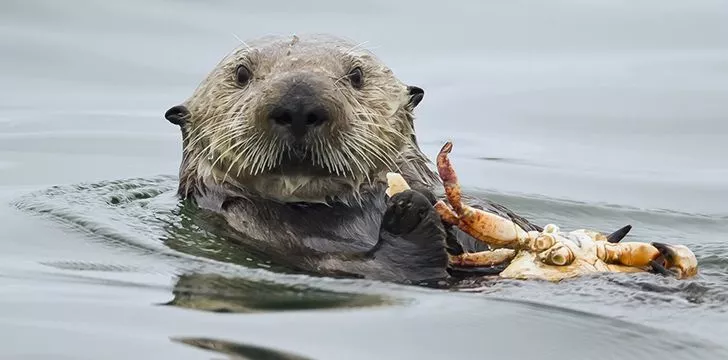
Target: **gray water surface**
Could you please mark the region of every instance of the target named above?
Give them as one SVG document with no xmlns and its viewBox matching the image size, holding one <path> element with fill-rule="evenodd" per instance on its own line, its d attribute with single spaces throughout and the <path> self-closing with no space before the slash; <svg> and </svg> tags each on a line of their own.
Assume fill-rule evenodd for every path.
<svg viewBox="0 0 728 360">
<path fill-rule="evenodd" d="M 527 359 L 724 359 L 728 357 L 728 160 L 728 1 L 611 1 L 419 2 L 171 1 L 10 0 L 0 3 L 0 240 L 0 359 L 217 359 L 221 357 L 259 359 Z M 325 32 L 355 39 L 380 56 L 406 82 L 426 89 L 416 123 L 423 150 L 432 157 L 445 140 L 454 140 L 453 162 L 466 188 L 504 204 L 536 222 L 610 230 L 632 223 L 631 239 L 687 244 L 699 258 L 702 273 L 694 279 L 682 281 L 645 274 L 594 276 L 558 284 L 530 282 L 475 283 L 461 291 L 441 291 L 354 280 L 329 279 L 293 274 L 242 251 L 205 228 L 206 221 L 180 208 L 174 194 L 181 147 L 179 131 L 161 116 L 167 108 L 184 100 L 212 67 L 242 39 L 264 35 Z"/>
</svg>

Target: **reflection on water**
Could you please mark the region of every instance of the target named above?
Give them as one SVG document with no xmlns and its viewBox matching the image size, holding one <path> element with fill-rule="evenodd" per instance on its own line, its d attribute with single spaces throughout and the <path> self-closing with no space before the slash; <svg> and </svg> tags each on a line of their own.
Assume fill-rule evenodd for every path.
<svg viewBox="0 0 728 360">
<path fill-rule="evenodd" d="M 180 276 L 173 289 L 174 299 L 163 305 L 169 305 L 198 310 L 225 313 L 244 313 L 278 311 L 326 309 L 382 306 L 401 302 L 384 296 L 350 293 L 340 293 L 312 288 L 306 285 L 290 286 L 238 278 L 229 277 L 213 274 L 186 274 Z"/>
<path fill-rule="evenodd" d="M 174 338 L 171 340 L 207 350 L 211 350 L 220 353 L 230 355 L 229 359 L 234 360 L 314 360 L 311 358 L 292 354 L 276 350 L 251 345 L 247 345 L 221 340 L 217 340 L 206 338 Z"/>
<path fill-rule="evenodd" d="M 188 201 L 182 201 L 172 214 L 171 219 L 164 227 L 165 234 L 160 238 L 164 244 L 170 248 L 183 253 L 254 268 L 264 268 L 271 271 L 292 273 L 296 270 L 280 264 L 273 263 L 266 254 L 244 246 L 245 240 L 228 225 L 222 217 L 217 214 L 207 211 L 201 211 Z"/>
</svg>

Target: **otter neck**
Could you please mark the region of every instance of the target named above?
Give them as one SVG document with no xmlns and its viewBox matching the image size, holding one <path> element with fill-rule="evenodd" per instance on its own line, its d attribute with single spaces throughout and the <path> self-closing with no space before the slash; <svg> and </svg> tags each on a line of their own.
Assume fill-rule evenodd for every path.
<svg viewBox="0 0 728 360">
<path fill-rule="evenodd" d="M 209 162 L 203 161 L 198 167 L 198 171 L 201 189 L 218 188 L 224 192 L 226 197 L 256 198 L 284 204 L 325 204 L 329 205 L 334 204 L 354 205 L 361 202 L 365 197 L 375 195 L 383 195 L 386 187 L 386 172 L 372 176 L 368 180 L 337 176 L 268 174 L 240 179 L 227 175 L 225 171 L 212 167 Z"/>
</svg>

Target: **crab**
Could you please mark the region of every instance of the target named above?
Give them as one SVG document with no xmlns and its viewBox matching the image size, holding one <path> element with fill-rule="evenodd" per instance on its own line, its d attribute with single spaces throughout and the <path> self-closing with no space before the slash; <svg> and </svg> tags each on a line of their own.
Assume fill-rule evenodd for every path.
<svg viewBox="0 0 728 360">
<path fill-rule="evenodd" d="M 449 264 L 462 268 L 506 266 L 497 276 L 502 278 L 527 280 L 536 279 L 556 282 L 566 279 L 589 274 L 609 272 L 620 273 L 653 272 L 684 279 L 697 275 L 697 259 L 691 250 L 685 246 L 656 242 L 620 242 L 632 228 L 628 225 L 611 234 L 585 229 L 562 231 L 556 224 L 548 224 L 539 231 L 527 231 L 512 220 L 494 213 L 465 204 L 462 200 L 461 188 L 454 169 L 448 157 L 453 145 L 448 140 L 437 155 L 437 169 L 445 191 L 445 200 L 438 200 L 434 205 L 444 224 L 455 227 L 488 246 L 489 250 L 449 254 Z M 386 193 L 390 196 L 410 188 L 398 173 L 390 173 L 387 177 L 389 186 Z"/>
</svg>

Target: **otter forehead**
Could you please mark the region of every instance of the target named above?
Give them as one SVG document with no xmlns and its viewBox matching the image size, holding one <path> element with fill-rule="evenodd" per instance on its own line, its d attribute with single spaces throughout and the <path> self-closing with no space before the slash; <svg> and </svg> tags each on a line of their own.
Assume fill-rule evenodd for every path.
<svg viewBox="0 0 728 360">
<path fill-rule="evenodd" d="M 357 43 L 341 38 L 329 35 L 317 34 L 310 35 L 269 36 L 248 41 L 237 48 L 226 58 L 226 62 L 231 64 L 243 62 L 257 67 L 260 75 L 266 70 L 279 72 L 287 70 L 303 70 L 336 76 L 344 73 L 354 66 L 359 66 L 365 68 L 375 68 L 381 72 L 391 74 L 391 70 L 384 66 L 374 54 L 364 48 L 362 43 Z"/>
<path fill-rule="evenodd" d="M 277 54 L 290 52 L 291 54 L 304 52 L 318 52 L 322 53 L 333 52 L 340 54 L 344 52 L 354 51 L 360 53 L 365 53 L 369 55 L 374 55 L 362 47 L 362 43 L 355 43 L 346 39 L 329 35 L 319 34 L 314 34 L 310 35 L 272 36 L 261 37 L 244 43 L 239 49 L 256 49 L 262 51 L 273 51 Z"/>
</svg>

